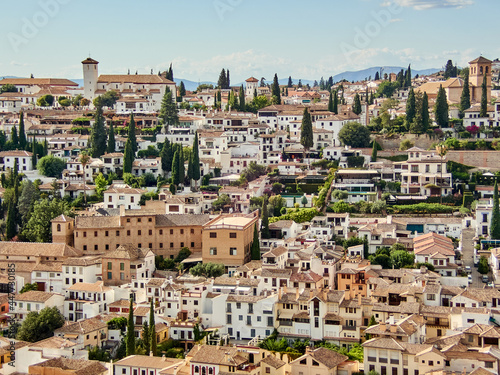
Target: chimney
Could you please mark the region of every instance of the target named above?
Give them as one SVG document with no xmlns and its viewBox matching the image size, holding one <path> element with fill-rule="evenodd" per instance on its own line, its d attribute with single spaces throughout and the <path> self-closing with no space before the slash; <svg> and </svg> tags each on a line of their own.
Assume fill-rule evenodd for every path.
<svg viewBox="0 0 500 375">
<path fill-rule="evenodd" d="M 162 361 L 165 362 L 166 361 L 166 357 L 164 353 L 162 356 Z"/>
<path fill-rule="evenodd" d="M 150 351 L 149 356 L 152 357 L 154 356 L 152 351 Z"/>
<path fill-rule="evenodd" d="M 380 326 L 380 330 L 381 332 L 385 332 L 386 330 L 386 323 L 384 322 L 382 322 L 378 325 Z"/>
<path fill-rule="evenodd" d="M 392 333 L 396 333 L 397 331 L 397 325 L 393 324 L 391 324 L 390 327 L 390 332 Z"/>
<path fill-rule="evenodd" d="M 278 300 L 280 300 L 282 296 L 282 288 L 279 288 L 278 291 Z"/>
<path fill-rule="evenodd" d="M 358 304 L 361 308 L 362 302 L 362 298 L 361 294 L 358 294 Z"/>
<path fill-rule="evenodd" d="M 298 286 L 296 289 L 296 300 L 298 300 L 300 295 Z"/>
<path fill-rule="evenodd" d="M 310 345 L 306 346 L 305 350 L 305 354 L 308 354 L 312 352 L 310 346 L 308 346 Z"/>
</svg>

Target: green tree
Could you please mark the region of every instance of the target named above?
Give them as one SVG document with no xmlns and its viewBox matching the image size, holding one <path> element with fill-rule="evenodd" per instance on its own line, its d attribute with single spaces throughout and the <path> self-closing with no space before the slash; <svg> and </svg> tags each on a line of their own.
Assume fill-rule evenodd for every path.
<svg viewBox="0 0 500 375">
<path fill-rule="evenodd" d="M 130 139 L 133 153 L 135 158 L 135 154 L 138 150 L 137 142 L 136 137 L 136 128 L 135 124 L 134 115 L 135 114 L 131 113 L 128 126 L 128 139 Z"/>
<path fill-rule="evenodd" d="M 95 192 L 97 196 L 101 199 L 103 198 L 103 192 L 106 190 L 107 186 L 107 181 L 101 172 L 95 177 L 94 181 L 95 185 Z"/>
<path fill-rule="evenodd" d="M 263 202 L 261 212 L 261 238 L 264 239 L 269 239 L 270 237 L 269 222 L 267 199 L 264 199 Z"/>
<path fill-rule="evenodd" d="M 447 79 L 451 77 L 456 77 L 456 73 L 454 76 L 454 66 L 452 62 L 452 60 L 448 60 L 444 70 L 444 79 Z"/>
<path fill-rule="evenodd" d="M 0 87 L 0 94 L 7 92 L 18 92 L 18 90 L 16 86 L 12 84 L 5 84 Z"/>
<path fill-rule="evenodd" d="M 226 194 L 220 194 L 217 199 L 213 202 L 212 201 L 212 206 L 215 211 L 217 211 L 222 210 L 224 206 L 232 204 L 231 203 L 231 201 L 230 197 Z"/>
<path fill-rule="evenodd" d="M 279 83 L 277 74 L 276 73 L 273 80 L 272 89 L 272 96 L 276 98 L 276 104 L 281 104 L 281 95 Z"/>
<path fill-rule="evenodd" d="M 108 131 L 108 136 L 106 152 L 109 153 L 114 153 L 116 149 L 115 133 L 114 130 L 113 121 L 110 121 L 110 123 Z"/>
<path fill-rule="evenodd" d="M 449 117 L 448 104 L 445 89 L 440 85 L 437 96 L 434 108 L 434 111 L 436 122 L 440 127 L 446 127 L 448 124 Z"/>
<path fill-rule="evenodd" d="M 353 147 L 368 147 L 370 143 L 370 132 L 366 126 L 364 126 L 358 122 L 351 121 L 346 123 L 339 132 L 338 135 L 339 140 L 345 145 Z"/>
<path fill-rule="evenodd" d="M 66 162 L 62 159 L 56 157 L 52 155 L 48 155 L 41 158 L 36 165 L 36 169 L 43 175 L 47 177 L 51 177 L 60 178 L 62 172 L 66 167 Z"/>
<path fill-rule="evenodd" d="M 180 173 L 179 169 L 180 165 L 180 159 L 179 150 L 176 150 L 174 154 L 172 165 L 172 180 L 175 185 L 179 185 L 181 181 L 180 178 Z"/>
<path fill-rule="evenodd" d="M 11 137 L 12 147 L 16 149 L 18 148 L 19 144 L 19 139 L 17 129 L 15 125 L 12 128 L 11 133 Z"/>
<path fill-rule="evenodd" d="M 124 153 L 124 157 L 123 172 L 126 173 L 131 173 L 132 171 L 133 162 L 135 158 L 135 155 L 133 151 L 132 144 L 130 138 L 128 138 L 125 145 Z"/>
<path fill-rule="evenodd" d="M 154 305 L 153 298 L 151 299 L 150 308 L 149 327 L 151 351 L 155 357 L 157 354 L 157 339 L 156 330 L 155 325 L 156 327 L 154 312 Z"/>
<path fill-rule="evenodd" d="M 246 109 L 245 99 L 245 95 L 244 91 L 243 84 L 242 84 L 239 91 L 239 110 L 241 111 L 245 111 Z"/>
<path fill-rule="evenodd" d="M 193 167 L 192 172 L 192 176 L 191 176 L 194 181 L 198 181 L 201 177 L 200 164 L 199 154 L 198 135 L 196 131 L 195 136 L 193 143 L 192 151 L 191 156 L 192 154 L 192 165 Z"/>
<path fill-rule="evenodd" d="M 20 113 L 19 126 L 19 145 L 20 149 L 24 150 L 26 147 L 27 142 L 25 130 L 24 119 L 24 113 L 22 112 Z"/>
<path fill-rule="evenodd" d="M 135 353 L 135 327 L 134 323 L 133 306 L 133 300 L 131 296 L 130 301 L 129 312 L 127 325 L 126 342 L 126 354 L 127 356 L 134 355 Z"/>
<path fill-rule="evenodd" d="M 111 108 L 112 107 L 113 107 L 120 96 L 116 91 L 112 90 L 108 91 L 102 95 L 97 97 L 93 102 L 94 106 L 98 107 L 98 106 Z"/>
<path fill-rule="evenodd" d="M 301 127 L 301 134 L 300 143 L 304 148 L 306 154 L 308 150 L 313 147 L 313 133 L 311 117 L 309 112 L 307 108 L 305 108 L 303 114 L 302 122 Z"/>
<path fill-rule="evenodd" d="M 51 220 L 63 214 L 66 215 L 70 215 L 71 210 L 67 202 L 57 199 L 46 199 L 35 201 L 33 208 L 33 211 L 28 221 L 23 229 L 22 234 L 23 238 L 30 242 L 50 242 L 52 235 Z"/>
<path fill-rule="evenodd" d="M 403 268 L 406 266 L 412 266 L 414 263 L 414 254 L 410 253 L 405 250 L 398 250 L 394 251 L 391 251 L 390 255 L 391 261 L 395 269 Z"/>
<path fill-rule="evenodd" d="M 334 91 L 333 94 L 333 107 L 332 111 L 334 114 L 338 114 L 338 95 L 337 91 Z"/>
<path fill-rule="evenodd" d="M 405 87 L 410 87 L 411 89 L 412 75 L 411 71 L 411 67 L 409 64 L 407 71 L 406 70 L 405 81 Z"/>
<path fill-rule="evenodd" d="M 27 223 L 33 211 L 34 204 L 40 197 L 40 193 L 31 180 L 27 179 L 22 181 L 21 189 L 21 193 L 19 198 L 17 207 L 19 215 L 22 219 L 23 224 Z"/>
<path fill-rule="evenodd" d="M 292 78 L 293 77 L 289 76 L 287 86 L 288 88 L 292 88 L 293 87 L 293 83 Z"/>
<path fill-rule="evenodd" d="M 110 360 L 110 355 L 106 350 L 101 348 L 97 346 L 93 346 L 88 349 L 88 359 L 91 360 L 105 362 L 109 362 Z"/>
<path fill-rule="evenodd" d="M 32 164 L 33 168 L 35 168 L 37 163 L 37 151 L 38 145 L 34 136 L 33 135 L 32 150 Z"/>
<path fill-rule="evenodd" d="M 207 262 L 209 263 L 199 263 L 190 269 L 190 274 L 197 277 L 202 276 L 209 278 L 213 278 L 218 277 L 223 275 L 225 271 L 225 266 L 222 264 Z"/>
<path fill-rule="evenodd" d="M 38 291 L 38 285 L 35 281 L 35 283 L 26 283 L 20 291 L 19 293 L 21 294 L 30 291 Z"/>
<path fill-rule="evenodd" d="M 463 90 L 461 96 L 459 110 L 460 108 L 459 117 L 463 119 L 465 110 L 469 109 L 471 105 L 470 98 L 469 77 L 468 71 L 465 72 L 465 73 Z"/>
<path fill-rule="evenodd" d="M 172 148 L 168 138 L 165 138 L 165 143 L 164 141 L 160 155 L 163 173 L 167 173 L 172 171 L 172 163 L 173 161 Z"/>
<path fill-rule="evenodd" d="M 225 69 L 223 68 L 219 76 L 218 82 L 217 85 L 220 89 L 227 89 L 229 88 L 229 84 L 227 81 L 227 77 Z"/>
<path fill-rule="evenodd" d="M 57 307 L 46 307 L 39 312 L 37 311 L 33 311 L 28 314 L 17 333 L 16 339 L 31 342 L 36 342 L 53 336 L 55 330 L 63 326 L 65 321 L 64 317 L 58 309 Z"/>
<path fill-rule="evenodd" d="M 361 104 L 360 97 L 358 93 L 357 92 L 354 98 L 354 102 L 352 107 L 352 111 L 357 115 L 361 114 L 362 110 Z"/>
<path fill-rule="evenodd" d="M 414 120 L 416 113 L 416 103 L 415 94 L 413 88 L 410 88 L 409 93 L 408 99 L 406 105 L 406 121 L 407 127 L 409 130 L 410 125 Z"/>
<path fill-rule="evenodd" d="M 483 78 L 482 86 L 481 84 L 482 90 L 481 98 L 480 111 L 480 117 L 484 118 L 488 116 L 487 113 L 487 107 L 488 103 L 487 98 L 487 76 L 486 71 Z"/>
<path fill-rule="evenodd" d="M 499 203 L 498 184 L 496 180 L 495 181 L 493 195 L 493 202 L 491 219 L 490 224 L 490 238 L 495 240 L 500 239 L 500 214 Z"/>
<path fill-rule="evenodd" d="M 17 214 L 15 208 L 15 204 L 12 200 L 8 204 L 7 218 L 6 223 L 6 236 L 7 240 L 10 240 L 17 235 L 17 227 L 16 222 Z"/>
<path fill-rule="evenodd" d="M 332 91 L 330 91 L 329 96 L 328 107 L 328 111 L 330 112 L 334 112 L 333 101 L 333 96 Z"/>
<path fill-rule="evenodd" d="M 261 258 L 260 247 L 259 234 L 258 236 L 257 224 L 255 224 L 254 227 L 254 232 L 253 239 L 251 247 L 251 259 L 254 260 L 260 260 Z"/>
<path fill-rule="evenodd" d="M 181 99 L 180 101 L 182 101 L 182 98 L 186 95 L 186 91 L 185 86 L 183 82 L 184 81 L 181 81 L 179 87 L 179 95 Z"/>
<path fill-rule="evenodd" d="M 162 123 L 168 131 L 168 127 L 172 125 L 178 125 L 179 123 L 178 110 L 176 105 L 173 101 L 172 92 L 167 88 L 164 95 L 162 99 L 159 118 L 162 120 Z"/>
<path fill-rule="evenodd" d="M 105 127 L 105 122 L 103 114 L 101 105 L 97 105 L 95 114 L 94 119 L 94 123 L 91 130 L 90 141 L 90 145 L 91 149 L 90 153 L 92 157 L 97 158 L 101 156 L 105 153 L 106 149 L 106 143 L 107 137 Z"/>
<path fill-rule="evenodd" d="M 484 275 L 489 273 L 490 269 L 488 262 L 488 258 L 483 255 L 482 255 L 479 260 L 478 268 L 478 272 Z"/>
<path fill-rule="evenodd" d="M 371 158 L 371 162 L 376 162 L 377 160 L 378 143 L 375 141 L 373 141 L 372 153 Z"/>
</svg>

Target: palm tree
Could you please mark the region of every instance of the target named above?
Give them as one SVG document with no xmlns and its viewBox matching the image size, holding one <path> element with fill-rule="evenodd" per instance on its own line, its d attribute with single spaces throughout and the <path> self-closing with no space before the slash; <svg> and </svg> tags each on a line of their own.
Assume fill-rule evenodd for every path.
<svg viewBox="0 0 500 375">
<path fill-rule="evenodd" d="M 443 172 L 443 159 L 446 154 L 448 149 L 446 145 L 443 143 L 441 143 L 436 146 L 436 151 L 441 158 L 441 185 L 443 182 L 442 178 Z M 440 198 L 440 202 L 442 205 L 442 192 L 441 190 Z"/>
<path fill-rule="evenodd" d="M 87 206 L 86 186 L 86 181 L 85 170 L 86 164 L 87 166 L 91 159 L 91 158 L 87 153 L 86 151 L 82 151 L 80 154 L 79 158 L 79 162 L 81 163 L 83 170 L 84 179 L 83 183 L 84 189 L 84 196 L 85 206 Z"/>
</svg>

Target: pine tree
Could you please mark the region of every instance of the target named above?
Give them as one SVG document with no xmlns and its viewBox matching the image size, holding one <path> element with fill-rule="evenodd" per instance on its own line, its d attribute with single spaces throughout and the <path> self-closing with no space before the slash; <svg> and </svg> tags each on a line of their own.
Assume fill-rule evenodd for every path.
<svg viewBox="0 0 500 375">
<path fill-rule="evenodd" d="M 218 82 L 217 84 L 220 90 L 221 89 L 226 89 L 227 87 L 227 78 L 225 69 L 223 68 L 219 76 Z"/>
<path fill-rule="evenodd" d="M 377 157 L 378 145 L 376 141 L 373 141 L 372 153 L 371 158 L 371 162 L 375 162 L 377 161 Z"/>
<path fill-rule="evenodd" d="M 310 113 L 309 113 L 307 108 L 305 108 L 303 114 L 302 122 L 301 127 L 301 135 L 300 142 L 306 152 L 311 148 L 313 147 L 313 134 L 312 123 Z"/>
<path fill-rule="evenodd" d="M 463 89 L 461 96 L 460 103 L 460 107 L 459 118 L 463 118 L 465 114 L 465 110 L 469 109 L 471 105 L 470 98 L 469 77 L 468 71 L 465 75 Z"/>
<path fill-rule="evenodd" d="M 124 156 L 123 173 L 132 173 L 132 168 L 133 162 L 135 158 L 135 155 L 132 149 L 132 146 L 130 138 L 126 141 L 124 152 Z"/>
<path fill-rule="evenodd" d="M 361 104 L 360 97 L 358 93 L 357 92 L 354 98 L 354 101 L 352 109 L 353 112 L 357 115 L 361 114 L 362 110 Z"/>
<path fill-rule="evenodd" d="M 130 139 L 133 153 L 135 158 L 135 154 L 138 150 L 138 148 L 136 138 L 136 129 L 135 124 L 134 115 L 135 114 L 131 113 L 129 121 L 128 130 L 128 139 Z"/>
<path fill-rule="evenodd" d="M 416 103 L 415 94 L 413 88 L 410 88 L 409 93 L 408 99 L 406 105 L 406 121 L 407 127 L 408 129 L 410 125 L 414 120 L 416 113 Z"/>
<path fill-rule="evenodd" d="M 448 60 L 446 66 L 445 65 L 444 75 L 444 79 L 447 79 L 451 77 L 454 77 L 453 72 L 454 74 L 454 66 L 452 62 L 452 60 Z"/>
<path fill-rule="evenodd" d="M 129 314 L 127 323 L 126 344 L 126 354 L 127 356 L 134 355 L 135 353 L 135 329 L 133 311 L 133 300 L 131 296 L 130 301 Z"/>
<path fill-rule="evenodd" d="M 445 89 L 440 85 L 437 96 L 434 108 L 435 119 L 437 124 L 441 127 L 446 127 L 449 119 L 448 114 L 448 104 Z"/>
<path fill-rule="evenodd" d="M 19 148 L 23 151 L 26 147 L 27 142 L 25 130 L 24 120 L 24 116 L 23 112 L 20 113 L 19 128 Z"/>
<path fill-rule="evenodd" d="M 173 102 L 171 90 L 167 88 L 162 99 L 159 117 L 162 121 L 163 125 L 165 125 L 167 132 L 170 125 L 175 125 L 179 124 L 178 110 L 176 104 Z"/>
<path fill-rule="evenodd" d="M 276 104 L 281 104 L 281 96 L 279 83 L 277 74 L 276 73 L 273 80 L 272 89 L 272 96 L 275 97 L 276 97 Z"/>
<path fill-rule="evenodd" d="M 163 172 L 166 173 L 171 172 L 172 168 L 172 160 L 171 149 L 171 145 L 168 139 L 169 138 L 165 138 L 162 149 L 160 153 L 161 163 Z"/>
<path fill-rule="evenodd" d="M 424 92 L 421 109 L 422 129 L 422 133 L 426 133 L 429 128 L 430 124 L 429 113 L 428 101 L 428 97 L 426 92 Z"/>
<path fill-rule="evenodd" d="M 493 201 L 492 214 L 490 224 L 490 238 L 495 240 L 500 239 L 500 214 L 499 205 L 498 184 L 496 180 L 495 180 L 493 196 Z"/>
<path fill-rule="evenodd" d="M 180 164 L 179 160 L 180 156 L 178 150 L 176 150 L 173 157 L 172 168 L 172 180 L 173 184 L 177 186 L 178 185 L 180 184 L 180 173 L 179 168 Z"/>
<path fill-rule="evenodd" d="M 328 104 L 328 111 L 330 112 L 334 112 L 333 103 L 333 95 L 331 91 L 330 92 Z"/>
<path fill-rule="evenodd" d="M 335 114 L 338 114 L 338 96 L 337 91 L 334 91 L 333 94 L 333 108 L 332 112 Z"/>
<path fill-rule="evenodd" d="M 11 138 L 12 144 L 14 148 L 18 149 L 19 145 L 19 141 L 17 129 L 15 125 L 12 127 L 11 134 Z"/>
<path fill-rule="evenodd" d="M 114 153 L 116 149 L 116 145 L 115 136 L 114 130 L 113 121 L 111 121 L 110 124 L 108 131 L 108 137 L 107 146 L 107 150 L 106 148 L 107 153 Z"/>
<path fill-rule="evenodd" d="M 97 158 L 101 156 L 105 153 L 106 149 L 106 143 L 107 137 L 105 127 L 105 122 L 102 111 L 102 107 L 99 102 L 96 107 L 96 110 L 94 118 L 94 123 L 92 127 L 91 132 L 90 139 L 91 149 L 90 153 L 92 157 Z"/>
<path fill-rule="evenodd" d="M 151 299 L 150 314 L 149 326 L 150 336 L 150 341 L 151 351 L 155 357 L 157 354 L 157 340 L 155 326 L 154 305 L 153 298 Z"/>
<path fill-rule="evenodd" d="M 7 240 L 11 240 L 12 238 L 16 236 L 17 232 L 16 220 L 16 216 L 15 203 L 11 201 L 10 201 L 8 205 L 8 208 L 6 224 L 6 236 Z"/>
<path fill-rule="evenodd" d="M 150 337 L 149 326 L 147 322 L 145 321 L 143 325 L 142 333 L 143 347 L 145 351 L 146 355 L 148 355 L 150 351 Z"/>
<path fill-rule="evenodd" d="M 488 106 L 487 97 L 487 76 L 485 72 L 482 84 L 481 106 L 480 107 L 480 117 L 483 118 L 487 117 L 487 104 Z"/>
<path fill-rule="evenodd" d="M 267 200 L 268 199 L 264 198 L 262 206 L 261 228 L 261 235 L 262 239 L 270 239 L 269 221 L 267 204 Z"/>
<path fill-rule="evenodd" d="M 244 112 L 246 109 L 245 99 L 245 95 L 243 85 L 241 85 L 239 93 L 239 110 Z"/>
<path fill-rule="evenodd" d="M 292 88 L 293 87 L 293 83 L 292 78 L 293 77 L 289 76 L 287 86 L 288 88 Z"/>
<path fill-rule="evenodd" d="M 254 260 L 259 260 L 261 259 L 260 248 L 260 244 L 258 232 L 257 228 L 257 224 L 254 225 L 254 230 L 253 241 L 251 247 L 251 259 Z"/>
<path fill-rule="evenodd" d="M 199 153 L 198 136 L 196 131 L 195 136 L 193 143 L 191 155 L 192 155 L 192 161 L 193 167 L 192 174 L 192 178 L 194 181 L 198 181 L 201 177 L 200 164 Z"/>
</svg>

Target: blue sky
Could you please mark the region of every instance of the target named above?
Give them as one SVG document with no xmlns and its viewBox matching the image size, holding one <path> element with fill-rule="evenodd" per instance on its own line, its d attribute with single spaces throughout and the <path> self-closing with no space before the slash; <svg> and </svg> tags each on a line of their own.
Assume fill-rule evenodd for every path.
<svg viewBox="0 0 500 375">
<path fill-rule="evenodd" d="M 355 70 L 382 65 L 406 66 L 411 62 L 413 69 L 440 68 L 450 58 L 461 66 L 481 54 L 491 59 L 500 57 L 500 45 L 495 37 L 500 4 L 498 0 L 199 0 L 101 0 L 25 0 L 1 3 L 4 11 L 0 28 L 0 75 L 47 77 L 81 78 L 81 61 L 89 56 L 99 61 L 99 74 L 126 74 L 128 69 L 142 73 L 166 69 L 172 61 L 175 78 L 216 81 L 222 67 L 230 68 L 232 84 L 252 76 L 271 78 L 276 72 L 281 79 L 288 76 L 305 79 L 317 79 L 348 70 Z"/>
</svg>

